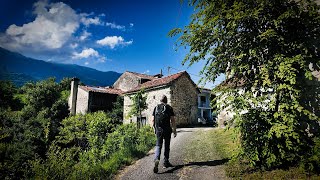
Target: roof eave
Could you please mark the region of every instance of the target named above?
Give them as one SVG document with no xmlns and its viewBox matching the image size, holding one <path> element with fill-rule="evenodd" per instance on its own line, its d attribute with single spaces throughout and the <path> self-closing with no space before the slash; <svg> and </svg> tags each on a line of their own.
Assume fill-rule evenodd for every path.
<svg viewBox="0 0 320 180">
<path fill-rule="evenodd" d="M 124 91 L 123 95 L 129 95 L 134 94 L 139 91 L 143 89 L 146 91 L 150 91 L 162 88 L 167 87 L 171 85 L 171 83 L 168 83 L 168 84 L 157 86 L 146 88 L 144 89 L 143 87 L 139 89 L 131 91 L 125 92 Z"/>
</svg>

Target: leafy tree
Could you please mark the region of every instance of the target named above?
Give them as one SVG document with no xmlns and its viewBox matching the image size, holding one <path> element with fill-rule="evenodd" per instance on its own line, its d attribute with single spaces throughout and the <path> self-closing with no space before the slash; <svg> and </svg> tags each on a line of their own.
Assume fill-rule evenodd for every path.
<svg viewBox="0 0 320 180">
<path fill-rule="evenodd" d="M 176 45 L 190 48 L 183 62 L 191 64 L 204 60 L 206 64 L 201 72 L 205 77 L 202 81 L 213 81 L 221 74 L 225 74 L 230 78 L 225 81 L 236 86 L 239 82 L 243 83 L 243 92 L 230 88 L 219 89 L 222 97 L 228 97 L 223 105 L 231 107 L 235 112 L 234 123 L 240 133 L 242 151 L 240 155 L 256 167 L 269 169 L 279 167 L 294 165 L 312 156 L 311 150 L 315 143 L 315 138 L 319 136 L 319 84 L 311 74 L 310 65 L 315 70 L 319 70 L 320 48 L 320 24 L 319 7 L 314 1 L 304 0 L 216 0 L 212 1 L 202 0 L 193 0 L 189 3 L 194 6 L 196 10 L 189 25 L 182 29 L 177 28 L 169 32 L 170 36 L 180 35 Z M 243 113 L 246 109 L 247 113 Z"/>
<path fill-rule="evenodd" d="M 46 153 L 51 143 L 58 134 L 61 120 L 69 115 L 67 100 L 68 92 L 64 84 L 56 83 L 54 79 L 50 77 L 50 79 L 34 83 L 29 83 L 24 86 L 19 94 L 24 100 L 24 107 L 19 111 L 12 111 L 9 109 L 13 107 L 11 99 L 16 97 L 17 90 L 7 82 L 7 86 L 3 86 L 7 95 L 4 96 L 4 102 L 11 102 L 6 104 L 10 107 L 0 111 L 0 132 L 1 136 L 0 143 L 0 152 L 1 156 L 0 165 L 0 179 L 15 178 L 27 178 L 30 174 L 30 165 L 28 162 L 38 156 L 41 158 L 46 158 Z"/>
<path fill-rule="evenodd" d="M 135 116 L 140 117 L 137 120 L 137 126 L 140 127 L 142 122 L 141 121 L 141 114 L 143 110 L 147 109 L 147 105 L 146 102 L 147 96 L 146 98 L 145 93 L 143 89 L 141 90 L 132 96 L 130 98 L 133 103 L 130 110 L 128 114 L 129 117 Z"/>
<path fill-rule="evenodd" d="M 59 84 L 60 84 L 60 88 L 63 90 L 70 90 L 71 88 L 71 84 L 72 78 L 70 78 L 66 77 L 62 79 Z"/>
<path fill-rule="evenodd" d="M 0 108 L 6 109 L 11 108 L 12 110 L 16 110 L 20 108 L 22 105 L 22 104 L 19 100 L 13 96 L 17 93 L 18 90 L 14 85 L 12 82 L 6 81 L 0 81 Z"/>
<path fill-rule="evenodd" d="M 123 104 L 124 100 L 122 96 L 118 96 L 116 100 L 113 104 L 112 110 L 109 113 L 115 124 L 121 124 L 123 121 Z"/>
</svg>

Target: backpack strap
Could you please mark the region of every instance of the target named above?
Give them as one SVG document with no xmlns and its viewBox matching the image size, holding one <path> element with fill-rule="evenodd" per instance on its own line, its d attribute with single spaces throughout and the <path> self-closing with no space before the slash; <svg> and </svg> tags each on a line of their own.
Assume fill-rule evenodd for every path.
<svg viewBox="0 0 320 180">
<path fill-rule="evenodd" d="M 166 109 L 166 105 L 164 104 L 162 113 L 164 113 Z"/>
<path fill-rule="evenodd" d="M 166 111 L 166 105 L 164 103 L 163 110 L 160 112 L 163 113 Z M 155 112 L 158 113 L 159 106 L 162 104 L 158 104 L 156 107 L 156 108 Z"/>
</svg>

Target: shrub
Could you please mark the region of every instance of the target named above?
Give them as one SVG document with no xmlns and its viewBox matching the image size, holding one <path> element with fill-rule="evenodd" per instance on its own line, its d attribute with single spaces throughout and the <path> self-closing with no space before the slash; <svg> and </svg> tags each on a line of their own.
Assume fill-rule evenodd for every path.
<svg viewBox="0 0 320 180">
<path fill-rule="evenodd" d="M 74 167 L 77 162 L 75 160 L 79 152 L 79 148 L 61 148 L 54 144 L 49 148 L 47 155 L 47 159 L 45 161 L 40 158 L 35 159 L 37 160 L 30 161 L 30 163 L 32 167 L 34 178 L 39 179 L 68 179 L 74 170 Z"/>
<path fill-rule="evenodd" d="M 38 158 L 30 163 L 32 167 L 34 177 L 41 179 L 111 179 L 118 169 L 125 165 L 130 163 L 135 159 L 146 153 L 153 145 L 155 141 L 155 137 L 151 128 L 152 127 L 144 127 L 138 130 L 135 124 L 121 125 L 116 127 L 114 131 L 108 134 L 101 146 L 92 146 L 91 143 L 96 144 L 100 137 L 101 132 L 105 132 L 110 126 L 104 126 L 108 118 L 100 112 L 86 115 L 82 115 L 76 116 L 82 120 L 89 120 L 85 123 L 81 122 L 80 125 L 84 124 L 87 126 L 80 126 L 84 128 L 80 134 L 75 131 L 70 131 L 67 137 L 71 137 L 71 135 L 82 135 L 87 134 L 89 146 L 84 150 L 81 146 L 69 147 L 59 147 L 54 142 L 50 147 L 45 160 Z M 66 122 L 75 123 L 74 120 L 71 116 L 63 122 L 65 130 L 70 130 L 71 125 Z M 93 120 L 96 116 L 101 116 L 97 120 Z M 75 130 L 79 128 L 78 124 L 75 124 Z M 59 136 L 64 136 L 67 134 L 63 133 Z M 97 123 L 102 120 L 101 124 Z"/>
<path fill-rule="evenodd" d="M 114 130 L 117 125 L 112 123 L 112 119 L 105 113 L 100 111 L 94 113 L 85 115 L 79 114 L 65 119 L 61 122 L 62 126 L 59 136 L 57 138 L 58 143 L 62 144 L 66 147 L 70 147 L 75 146 L 80 147 L 84 150 L 90 147 L 95 147 L 99 148 L 104 142 L 108 135 L 109 134 L 114 131 Z"/>
</svg>

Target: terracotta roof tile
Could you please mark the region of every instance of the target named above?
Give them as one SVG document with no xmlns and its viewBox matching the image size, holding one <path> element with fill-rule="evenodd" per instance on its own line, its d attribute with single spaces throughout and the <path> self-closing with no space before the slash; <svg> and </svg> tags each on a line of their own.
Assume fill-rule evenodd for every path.
<svg viewBox="0 0 320 180">
<path fill-rule="evenodd" d="M 101 87 L 85 86 L 78 86 L 82 89 L 88 92 L 95 92 L 104 93 L 113 94 L 117 94 L 119 95 L 123 93 L 123 91 L 119 89 L 110 88 L 106 87 Z"/>
<path fill-rule="evenodd" d="M 149 88 L 161 86 L 169 84 L 175 80 L 182 76 L 182 75 L 188 73 L 185 71 L 183 71 L 172 75 L 160 78 L 155 78 L 150 81 L 146 82 L 142 84 L 141 84 L 135 88 L 124 93 L 128 93 L 138 91 L 141 89 L 149 89 Z"/>
<path fill-rule="evenodd" d="M 141 78 L 146 79 L 150 79 L 151 80 L 157 78 L 155 77 L 150 75 L 137 73 L 135 72 L 125 71 L 127 72 L 135 75 Z"/>
</svg>

